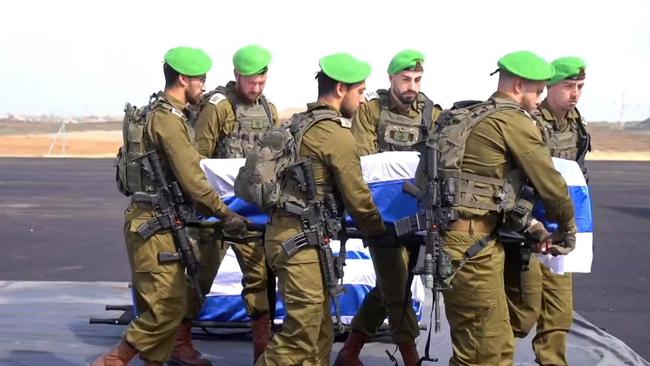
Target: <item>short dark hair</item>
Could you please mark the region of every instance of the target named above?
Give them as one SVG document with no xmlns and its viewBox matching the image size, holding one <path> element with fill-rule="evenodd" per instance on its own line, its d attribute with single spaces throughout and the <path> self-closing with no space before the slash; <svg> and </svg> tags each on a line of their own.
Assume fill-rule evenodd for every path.
<svg viewBox="0 0 650 366">
<path fill-rule="evenodd" d="M 315 79 L 317 79 L 318 83 L 318 96 L 319 98 L 333 93 L 336 88 L 336 85 L 341 82 L 335 80 L 331 78 L 322 71 L 319 71 L 316 75 Z M 357 83 L 342 83 L 348 89 L 352 88 L 362 82 Z"/>
<path fill-rule="evenodd" d="M 165 88 L 168 88 L 173 87 L 177 84 L 180 73 L 175 70 L 170 66 L 166 63 L 165 63 L 163 67 L 165 80 Z"/>
</svg>

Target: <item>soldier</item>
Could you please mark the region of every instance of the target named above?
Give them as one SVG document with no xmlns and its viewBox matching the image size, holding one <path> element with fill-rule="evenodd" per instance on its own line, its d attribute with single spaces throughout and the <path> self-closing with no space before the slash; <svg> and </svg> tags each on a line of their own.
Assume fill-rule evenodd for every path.
<svg viewBox="0 0 650 366">
<path fill-rule="evenodd" d="M 514 198 L 512 192 L 517 192 L 517 181 L 528 180 L 539 194 L 547 211 L 548 218 L 557 221 L 562 238 L 552 246 L 558 251 L 569 251 L 575 244 L 575 225 L 573 207 L 565 182 L 555 169 L 539 128 L 529 114 L 536 109 L 546 83 L 554 74 L 553 67 L 537 55 L 526 51 L 519 51 L 504 56 L 498 62 L 499 81 L 497 91 L 487 101 L 466 114 L 467 118 L 446 126 L 443 116 L 438 122 L 445 127 L 437 134 L 440 158 L 438 166 L 443 178 L 443 202 L 449 202 L 459 218 L 441 235 L 444 247 L 457 271 L 451 282 L 451 288 L 443 292 L 446 315 L 450 326 L 453 349 L 450 365 L 505 365 L 513 363 L 512 352 L 514 341 L 510 326 L 504 284 L 504 248 L 496 238 L 495 230 L 504 213 L 505 203 Z M 545 237 L 540 237 L 538 245 L 547 244 Z"/>
<path fill-rule="evenodd" d="M 120 342 L 116 347 L 93 362 L 94 366 L 109 365 L 125 365 L 138 353 L 147 365 L 160 365 L 170 359 L 176 331 L 186 311 L 186 282 L 183 264 L 177 261 L 161 263 L 158 258 L 159 253 L 176 251 L 173 236 L 169 230 L 159 231 L 145 241 L 138 232 L 139 227 L 159 215 L 150 203 L 136 202 L 133 198 L 125 213 L 124 234 L 133 278 L 132 282 L 139 314 L 128 326 Z M 164 92 L 159 92 L 147 116 L 141 139 L 129 141 L 129 145 L 143 143 L 144 152 L 154 150 L 158 153 L 165 174 L 175 179 L 180 185 L 184 194 L 200 213 L 221 218 L 225 229 L 234 234 L 242 233 L 246 228 L 246 220 L 228 209 L 210 186 L 199 166 L 199 154 L 193 146 L 188 132 L 186 105 L 200 103 L 207 72 L 211 66 L 211 58 L 200 49 L 184 47 L 170 49 L 165 55 L 163 68 L 166 82 Z M 129 170 L 128 174 L 137 174 L 139 177 L 130 177 L 129 181 L 141 183 L 127 187 L 131 193 L 142 192 L 151 193 L 151 183 L 141 168 L 137 170 Z"/>
<path fill-rule="evenodd" d="M 257 146 L 262 135 L 270 128 L 279 124 L 278 114 L 275 106 L 267 100 L 263 94 L 271 55 L 269 51 L 257 45 L 249 45 L 238 50 L 233 57 L 235 80 L 204 95 L 195 130 L 197 147 L 200 154 L 210 158 L 245 158 L 249 150 Z M 200 283 L 204 294 L 209 292 L 221 262 L 228 248 L 232 246 L 243 274 L 243 287 L 242 294 L 251 323 L 255 361 L 264 350 L 271 338 L 271 322 L 267 286 L 268 276 L 262 238 L 242 244 L 234 245 L 222 240 L 220 232 L 212 236 L 212 229 L 201 229 L 199 233 L 199 246 L 201 253 L 201 266 Z M 181 345 L 190 337 L 191 320 L 197 316 L 201 309 L 195 292 L 190 290 L 187 320 L 184 324 L 184 331 L 179 340 Z M 195 353 L 181 346 L 178 353 L 178 358 L 183 360 Z"/>
<path fill-rule="evenodd" d="M 567 365 L 566 350 L 566 340 L 573 319 L 572 277 L 570 273 L 562 275 L 552 274 L 548 268 L 540 264 L 536 256 L 531 257 L 528 271 L 521 271 L 518 257 L 507 250 L 505 270 L 505 282 L 512 328 L 515 336 L 521 338 L 525 337 L 536 323 L 537 331 L 532 343 L 537 363 L 541 365 Z M 547 83 L 547 96 L 535 114 L 540 123 L 552 156 L 572 160 L 578 161 L 587 179 L 584 157 L 590 147 L 589 136 L 582 118 L 576 106 L 579 101 L 585 81 L 585 64 L 582 59 L 575 57 L 564 57 L 551 62 L 555 69 L 555 76 Z"/>
<path fill-rule="evenodd" d="M 414 50 L 404 50 L 395 55 L 388 66 L 389 90 L 380 89 L 375 93 L 367 93 L 370 97 L 368 102 L 361 106 L 353 119 L 351 131 L 359 145 L 359 155 L 367 155 L 387 151 L 412 150 L 414 145 L 425 140 L 429 130 L 441 112 L 441 107 L 435 104 L 419 91 L 423 70 L 424 54 Z M 388 315 L 393 342 L 398 346 L 406 366 L 415 365 L 419 358 L 414 340 L 420 334 L 416 315 L 412 306 L 410 288 L 413 277 L 409 272 L 414 264 L 413 257 L 417 254 L 419 243 L 414 246 L 402 243 L 394 247 L 379 247 L 371 245 L 369 248 L 377 279 L 376 286 L 366 296 L 360 308 L 351 323 L 352 330 L 336 360 L 334 365 L 362 365 L 359 355 L 364 344 L 374 335 Z"/>
<path fill-rule="evenodd" d="M 342 201 L 362 232 L 377 241 L 384 237 L 385 228 L 378 210 L 373 201 L 368 187 L 363 178 L 355 140 L 350 132 L 350 119 L 362 103 L 366 79 L 370 73 L 370 65 L 344 53 L 324 57 L 320 61 L 320 70 L 316 77 L 318 81 L 318 101 L 307 105 L 307 111 L 292 118 L 302 135 L 302 143 L 298 146 L 299 160 L 310 160 L 317 193 L 317 200 L 323 200 L 326 194 L 332 194 Z M 284 301 L 286 313 L 281 332 L 274 335 L 268 348 L 255 365 L 329 365 L 331 348 L 334 336 L 329 303 L 323 281 L 317 247 L 309 246 L 288 257 L 282 244 L 303 230 L 299 216 L 289 213 L 286 206 L 273 208 L 265 237 L 265 253 L 279 279 L 279 290 Z M 306 196 L 291 177 L 281 183 L 286 187 L 283 193 L 289 202 L 306 203 Z"/>
</svg>

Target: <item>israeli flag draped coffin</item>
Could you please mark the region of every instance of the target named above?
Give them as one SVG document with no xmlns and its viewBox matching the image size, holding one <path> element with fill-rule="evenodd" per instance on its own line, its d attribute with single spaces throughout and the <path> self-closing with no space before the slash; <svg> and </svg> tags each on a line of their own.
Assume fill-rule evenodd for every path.
<svg viewBox="0 0 650 366">
<path fill-rule="evenodd" d="M 591 265 L 593 257 L 593 223 L 591 202 L 589 189 L 587 185 L 579 165 L 574 161 L 563 159 L 553 158 L 554 166 L 562 175 L 566 182 L 574 205 L 577 230 L 576 239 L 576 249 L 566 256 L 538 255 L 543 264 L 550 268 L 553 273 L 562 274 L 566 272 L 578 272 L 587 273 L 591 271 Z M 545 219 L 543 205 L 539 201 L 534 209 L 534 216 L 541 220 L 549 231 L 553 232 L 557 230 L 558 225 Z"/>
<path fill-rule="evenodd" d="M 388 152 L 362 157 L 361 161 L 364 180 L 368 183 L 375 201 L 385 221 L 391 223 L 398 219 L 416 213 L 417 203 L 415 198 L 403 192 L 402 187 L 405 180 L 412 180 L 419 160 L 418 154 L 414 152 Z M 244 322 L 249 321 L 241 295 L 242 285 L 242 275 L 233 251 L 229 249 L 223 261 L 199 319 L 204 321 L 227 322 Z M 369 291 L 375 286 L 375 274 L 368 250 L 359 239 L 349 239 L 346 244 L 347 254 L 344 279 L 345 291 L 339 300 L 342 323 L 349 324 Z M 200 164 L 213 188 L 218 192 L 230 208 L 243 215 L 258 224 L 266 224 L 267 216 L 254 206 L 234 196 L 234 181 L 240 167 L 244 165 L 245 159 L 204 159 Z M 414 279 L 412 287 L 413 305 L 419 319 L 420 318 L 426 292 L 419 277 Z M 276 322 L 280 322 L 284 315 L 284 309 L 279 295 L 276 307 Z M 338 256 L 339 242 L 333 241 L 331 245 L 334 252 Z"/>
<path fill-rule="evenodd" d="M 418 210 L 415 198 L 402 191 L 404 180 L 413 180 L 419 160 L 418 152 L 386 152 L 362 157 L 361 162 L 364 180 L 368 183 L 375 201 L 385 221 L 391 223 L 402 217 L 413 215 Z M 589 192 L 579 167 L 575 162 L 559 159 L 553 159 L 556 168 L 566 180 L 576 209 L 578 228 L 576 251 L 567 256 L 541 258 L 544 263 L 558 273 L 567 272 L 589 272 L 591 268 L 593 232 Z M 222 263 L 205 306 L 200 316 L 201 320 L 220 322 L 245 322 L 249 320 L 240 294 L 242 289 L 241 281 L 242 276 L 234 253 L 229 249 Z M 342 321 L 348 325 L 362 302 L 365 296 L 375 285 L 375 275 L 369 253 L 359 239 L 350 239 L 347 243 L 348 256 L 344 281 L 346 291 L 340 301 Z M 201 165 L 210 183 L 232 209 L 259 224 L 265 224 L 268 217 L 254 206 L 234 196 L 234 180 L 245 159 L 206 159 L 201 161 Z M 419 318 L 424 303 L 425 291 L 419 278 L 415 278 L 411 289 L 413 294 L 413 304 Z M 281 322 L 284 312 L 280 298 L 276 306 L 276 322 Z M 543 219 L 543 207 L 536 207 L 537 217 Z M 338 242 L 332 242 L 332 249 L 338 255 Z M 554 224 L 548 223 L 551 228 Z"/>
</svg>

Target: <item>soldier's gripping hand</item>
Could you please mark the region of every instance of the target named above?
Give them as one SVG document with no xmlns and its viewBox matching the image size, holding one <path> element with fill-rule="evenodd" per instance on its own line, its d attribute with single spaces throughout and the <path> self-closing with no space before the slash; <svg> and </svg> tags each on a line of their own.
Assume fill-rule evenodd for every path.
<svg viewBox="0 0 650 366">
<path fill-rule="evenodd" d="M 576 229 L 577 228 L 573 227 L 568 229 L 559 231 L 551 235 L 552 243 L 549 249 L 550 253 L 555 256 L 560 255 L 565 255 L 569 253 L 575 249 L 576 241 Z"/>
<path fill-rule="evenodd" d="M 526 240 L 528 243 L 531 251 L 535 253 L 545 253 L 551 244 L 550 239 L 551 234 L 547 231 L 542 222 L 539 221 L 533 218 L 528 226 L 524 231 Z"/>
<path fill-rule="evenodd" d="M 228 237 L 237 238 L 243 236 L 247 230 L 247 226 L 250 222 L 247 218 L 236 213 L 230 210 L 222 220 L 222 229 L 224 236 Z"/>
</svg>

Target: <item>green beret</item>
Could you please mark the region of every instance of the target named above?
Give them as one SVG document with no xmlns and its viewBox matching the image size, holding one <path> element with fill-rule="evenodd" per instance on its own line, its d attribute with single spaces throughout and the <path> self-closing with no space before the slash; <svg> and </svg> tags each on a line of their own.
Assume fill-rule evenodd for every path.
<svg viewBox="0 0 650 366">
<path fill-rule="evenodd" d="M 416 67 L 418 63 L 422 63 L 425 59 L 424 55 L 420 52 L 415 50 L 408 49 L 400 52 L 395 55 L 392 59 L 388 67 L 388 74 L 393 75 L 405 70 L 412 69 Z"/>
<path fill-rule="evenodd" d="M 271 53 L 267 50 L 257 45 L 249 45 L 237 50 L 233 56 L 233 64 L 236 70 L 242 75 L 247 76 L 260 74 L 265 72 L 271 60 Z"/>
<path fill-rule="evenodd" d="M 586 64 L 581 58 L 577 57 L 563 57 L 555 60 L 551 63 L 555 69 L 555 75 L 549 80 L 548 85 L 553 85 L 558 83 L 561 81 L 568 79 L 580 80 L 585 78 L 585 74 Z"/>
<path fill-rule="evenodd" d="M 531 81 L 542 81 L 551 79 L 554 74 L 554 67 L 543 59 L 543 58 L 529 51 L 517 51 L 503 56 L 497 63 L 499 70 L 504 70 L 512 74 Z"/>
<path fill-rule="evenodd" d="M 320 58 L 319 64 L 323 72 L 332 79 L 347 84 L 354 84 L 364 81 L 371 74 L 371 66 L 366 62 L 360 60 L 347 53 L 337 53 Z"/>
<path fill-rule="evenodd" d="M 212 59 L 202 50 L 197 48 L 185 47 L 177 47 L 171 49 L 165 54 L 164 59 L 165 63 L 180 74 L 192 77 L 206 74 L 210 69 L 212 65 Z"/>
</svg>

